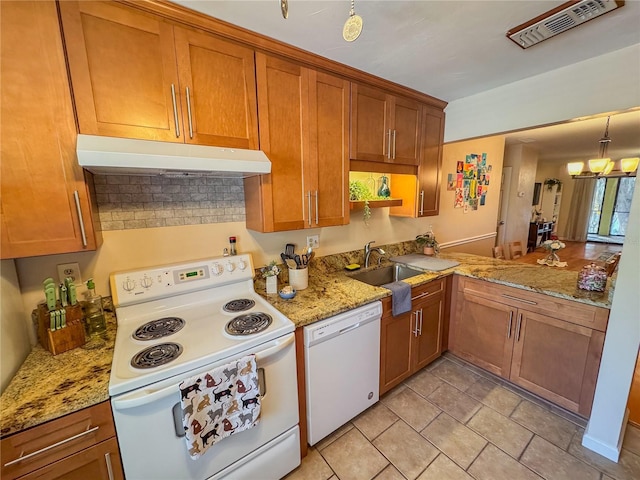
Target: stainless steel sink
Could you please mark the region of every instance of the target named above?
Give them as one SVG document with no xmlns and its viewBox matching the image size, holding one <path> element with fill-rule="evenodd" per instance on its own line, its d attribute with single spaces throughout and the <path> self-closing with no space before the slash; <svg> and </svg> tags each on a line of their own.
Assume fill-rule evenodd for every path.
<svg viewBox="0 0 640 480">
<path fill-rule="evenodd" d="M 373 286 L 380 286 L 389 283 L 406 279 L 425 273 L 425 272 L 400 264 L 394 264 L 388 266 L 366 271 L 349 274 L 350 277 Z"/>
</svg>

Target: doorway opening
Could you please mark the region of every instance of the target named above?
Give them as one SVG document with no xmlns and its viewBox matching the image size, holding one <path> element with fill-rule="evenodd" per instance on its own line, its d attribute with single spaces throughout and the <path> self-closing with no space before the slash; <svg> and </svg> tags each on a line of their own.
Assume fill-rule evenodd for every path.
<svg viewBox="0 0 640 480">
<path fill-rule="evenodd" d="M 623 244 L 629 220 L 629 213 L 634 190 L 636 177 L 620 177 L 618 178 L 600 178 L 596 180 L 589 222 L 587 241 Z"/>
</svg>

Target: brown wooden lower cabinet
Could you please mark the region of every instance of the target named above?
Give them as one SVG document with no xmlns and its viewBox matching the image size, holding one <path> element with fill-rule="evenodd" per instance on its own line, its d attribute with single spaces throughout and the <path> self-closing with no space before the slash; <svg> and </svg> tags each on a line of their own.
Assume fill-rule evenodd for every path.
<svg viewBox="0 0 640 480">
<path fill-rule="evenodd" d="M 608 318 L 608 309 L 578 303 L 469 278 L 458 277 L 454 281 L 452 301 L 453 306 L 449 344 L 451 352 L 544 398 L 585 417 L 590 415 Z"/>
<path fill-rule="evenodd" d="M 383 299 L 383 315 L 381 321 L 380 395 L 389 390 L 440 356 L 442 349 L 442 336 L 444 316 L 445 292 L 445 280 L 441 279 L 412 289 L 412 311 L 393 317 L 391 309 L 391 297 Z"/>
<path fill-rule="evenodd" d="M 4 438 L 0 443 L 2 463 L 0 476 L 3 480 L 16 479 L 49 479 L 82 480 L 89 479 L 120 480 L 124 478 L 111 410 L 110 402 L 106 401 L 99 404 L 48 422 Z"/>
</svg>

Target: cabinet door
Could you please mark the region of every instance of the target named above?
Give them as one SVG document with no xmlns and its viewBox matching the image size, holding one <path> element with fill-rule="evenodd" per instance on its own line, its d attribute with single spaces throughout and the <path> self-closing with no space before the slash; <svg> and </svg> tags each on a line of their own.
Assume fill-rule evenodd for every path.
<svg viewBox="0 0 640 480">
<path fill-rule="evenodd" d="M 511 381 L 561 406 L 587 417 L 590 413 L 604 340 L 604 333 L 547 316 L 519 309 L 513 354 L 513 363 L 510 376 Z"/>
<path fill-rule="evenodd" d="M 172 25 L 155 16 L 117 5 L 97 2 L 71 2 L 63 1 L 60 5 L 65 40 L 80 133 L 166 141 L 183 141 L 183 126 L 181 122 L 180 99 Z M 172 94 L 172 85 L 175 90 L 175 102 Z"/>
<path fill-rule="evenodd" d="M 392 163 L 399 164 L 418 165 L 420 157 L 420 146 L 422 115 L 421 104 L 415 101 L 401 97 L 395 97 L 394 102 L 393 109 L 392 152 Z"/>
<path fill-rule="evenodd" d="M 258 149 L 257 105 L 256 96 L 254 50 L 215 38 L 211 35 L 175 26 L 174 33 L 179 75 L 185 135 L 186 142 L 207 145 L 252 149 Z"/>
<path fill-rule="evenodd" d="M 418 314 L 418 335 L 414 337 L 413 362 L 413 370 L 414 372 L 426 366 L 441 355 L 442 347 L 442 333 L 444 313 L 444 299 L 442 294 L 437 294 L 420 303 L 416 307 Z"/>
<path fill-rule="evenodd" d="M 380 395 L 388 391 L 410 376 L 413 372 L 413 364 L 411 357 L 415 326 L 415 315 L 413 310 L 404 314 L 395 317 L 391 315 L 391 299 L 383 299 L 383 316 L 381 320 L 381 354 L 380 377 Z"/>
<path fill-rule="evenodd" d="M 1 115 L 2 119 L 1 166 L 1 251 L 2 259 L 73 252 L 85 250 L 95 250 L 100 240 L 94 232 L 88 189 L 75 155 L 76 129 L 56 8 L 54 1 L 1 2 Z"/>
<path fill-rule="evenodd" d="M 303 178 L 303 166 L 309 153 L 308 125 L 308 70 L 296 64 L 256 52 L 256 74 L 257 78 L 260 132 L 260 142 L 261 148 L 272 162 L 272 172 L 268 175 L 245 178 L 246 228 L 265 232 L 299 229 L 304 229 L 309 214 L 305 197 Z"/>
<path fill-rule="evenodd" d="M 320 72 L 310 70 L 309 99 L 309 129 L 310 147 L 308 161 L 305 165 L 305 194 L 309 195 L 307 208 L 311 210 L 306 226 L 319 227 L 349 224 L 348 180 L 349 168 L 348 148 L 349 136 L 349 81 Z"/>
<path fill-rule="evenodd" d="M 391 121 L 389 117 L 391 109 L 389 96 L 383 91 L 353 83 L 351 83 L 351 129 L 350 158 L 357 160 L 383 162 L 390 162 Z"/>
<path fill-rule="evenodd" d="M 51 480 L 59 479 L 70 480 L 122 480 L 124 477 L 117 442 L 115 437 L 72 455 L 19 478 L 26 480 L 44 479 Z"/>
<path fill-rule="evenodd" d="M 458 298 L 462 300 L 451 324 L 450 350 L 455 354 L 495 374 L 509 378 L 513 345 L 514 324 L 516 309 L 512 307 L 477 296 L 466 293 L 459 293 Z"/>
<path fill-rule="evenodd" d="M 421 147 L 422 155 L 418 169 L 418 186 L 417 213 L 418 217 L 437 215 L 439 211 L 439 196 L 442 160 L 442 146 L 444 130 L 444 114 L 441 110 L 423 105 L 422 120 L 422 132 Z"/>
</svg>

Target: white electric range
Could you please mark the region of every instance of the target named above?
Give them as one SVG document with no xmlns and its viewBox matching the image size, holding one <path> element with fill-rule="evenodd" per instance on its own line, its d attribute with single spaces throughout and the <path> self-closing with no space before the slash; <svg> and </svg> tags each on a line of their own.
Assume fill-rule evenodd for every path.
<svg viewBox="0 0 640 480">
<path fill-rule="evenodd" d="M 254 291 L 253 284 L 254 270 L 250 254 L 242 254 L 115 273 L 111 275 L 111 288 L 118 323 L 109 389 L 124 469 L 128 479 L 223 478 L 279 478 L 300 464 L 294 324 Z M 221 440 L 197 460 L 192 460 L 188 453 L 183 431 L 179 384 L 183 380 L 248 355 L 255 354 L 261 382 L 261 419 L 257 426 Z"/>
</svg>

